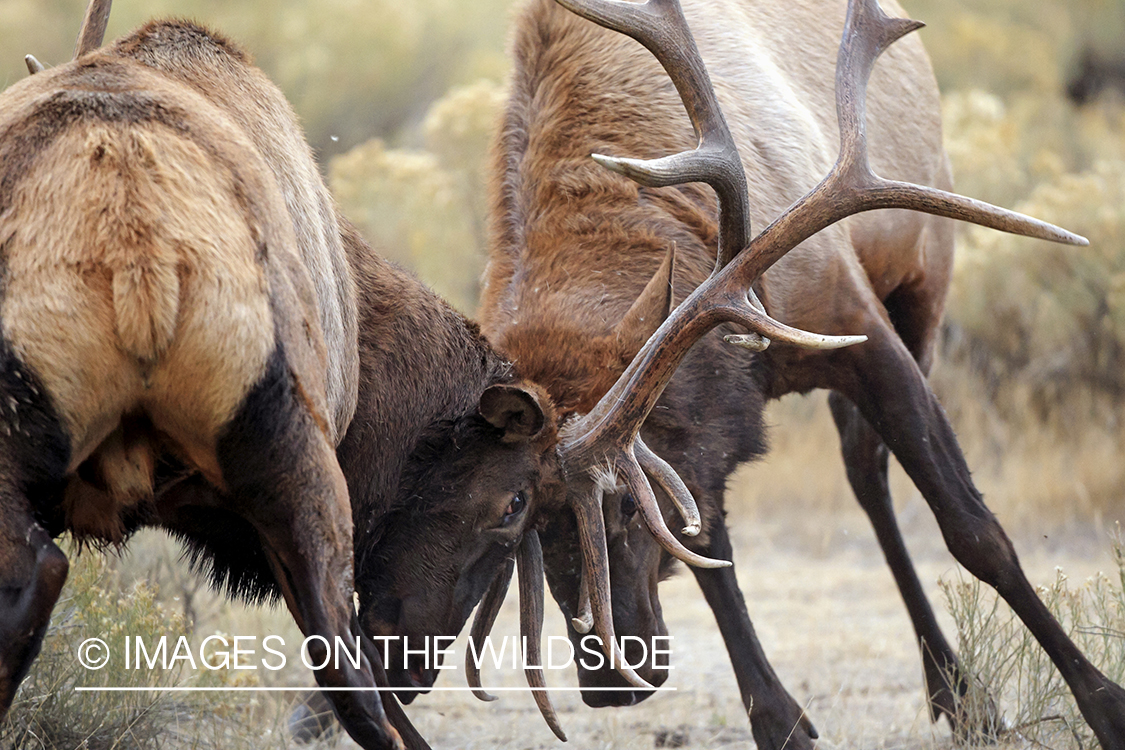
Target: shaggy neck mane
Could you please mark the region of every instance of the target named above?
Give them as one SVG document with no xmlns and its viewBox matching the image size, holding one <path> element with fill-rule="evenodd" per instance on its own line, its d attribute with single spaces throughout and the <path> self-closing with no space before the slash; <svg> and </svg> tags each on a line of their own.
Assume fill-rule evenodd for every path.
<svg viewBox="0 0 1125 750">
<path fill-rule="evenodd" d="M 490 384 L 513 381 L 512 368 L 491 349 L 476 325 L 457 312 L 413 276 L 378 256 L 368 248 L 353 227 L 347 226 L 344 236 L 356 278 L 359 299 L 360 399 L 352 422 L 336 453 L 348 482 L 356 526 L 355 539 L 365 538 L 365 525 L 385 515 L 396 501 L 409 459 L 430 436 L 462 421 L 480 419 L 476 414 L 481 394 Z"/>
<path fill-rule="evenodd" d="M 556 318 L 559 305 L 569 307 L 569 316 L 588 315 L 579 328 L 599 336 L 628 309 L 673 243 L 677 251 L 677 296 L 689 293 L 711 270 L 718 235 L 712 190 L 699 184 L 648 190 L 595 164 L 590 153 L 650 158 L 666 155 L 669 144 L 684 150 L 694 146 L 694 134 L 673 85 L 645 49 L 631 40 L 607 32 L 557 7 L 530 8 L 517 22 L 512 52 L 517 73 L 492 157 L 491 263 L 482 306 L 488 316 L 483 324 L 489 336 L 502 321 L 502 327 L 541 326 Z M 619 275 L 611 285 L 601 276 L 608 273 Z M 597 304 L 574 305 L 575 297 Z M 534 0 L 546 6 L 555 6 L 548 0 Z M 605 88 L 611 80 L 620 90 Z"/>
</svg>

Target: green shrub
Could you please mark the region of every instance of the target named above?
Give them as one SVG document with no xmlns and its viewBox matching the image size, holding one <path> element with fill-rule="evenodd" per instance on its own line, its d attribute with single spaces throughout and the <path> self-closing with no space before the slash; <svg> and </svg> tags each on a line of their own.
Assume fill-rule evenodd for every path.
<svg viewBox="0 0 1125 750">
<path fill-rule="evenodd" d="M 957 261 L 949 317 L 965 336 L 961 344 L 992 385 L 990 396 L 1002 402 L 1011 381 L 1021 381 L 1031 387 L 1037 409 L 1045 418 L 1075 390 L 1085 389 L 1119 403 L 1125 398 L 1125 160 L 1102 161 L 1079 174 L 1063 174 L 1040 183 L 1016 209 L 1061 225 L 1090 238 L 1090 247 L 1078 248 L 1027 240 L 975 228 L 965 233 Z"/>
</svg>

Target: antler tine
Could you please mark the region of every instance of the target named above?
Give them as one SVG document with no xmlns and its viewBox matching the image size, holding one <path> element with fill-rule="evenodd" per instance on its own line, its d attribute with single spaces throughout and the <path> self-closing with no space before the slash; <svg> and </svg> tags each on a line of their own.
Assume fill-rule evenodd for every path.
<svg viewBox="0 0 1125 750">
<path fill-rule="evenodd" d="M 583 570 L 580 574 L 579 598 L 576 616 L 571 619 L 571 623 L 574 628 L 579 634 L 584 635 L 588 634 L 593 629 L 594 623 L 591 605 L 589 580 Z"/>
<path fill-rule="evenodd" d="M 839 158 L 833 169 L 823 181 L 764 230 L 737 259 L 731 286 L 735 288 L 757 278 L 790 249 L 815 233 L 849 215 L 882 208 L 908 209 L 968 222 L 1011 233 L 1066 244 L 1084 246 L 1089 244 L 1085 238 L 1043 221 L 967 197 L 920 185 L 884 179 L 873 172 L 868 161 L 865 120 L 866 88 L 876 60 L 894 41 L 923 26 L 920 22 L 886 16 L 875 0 L 850 0 L 837 62 L 836 95 L 841 145 Z"/>
<path fill-rule="evenodd" d="M 544 609 L 544 597 L 543 584 L 544 574 L 542 548 L 537 532 L 533 529 L 525 534 L 517 552 L 517 564 L 519 571 L 520 621 L 526 651 L 525 665 L 540 665 L 525 668 L 525 675 L 535 701 L 544 719 L 558 739 L 566 743 L 567 738 L 548 694 L 541 664 L 541 638 Z"/>
<path fill-rule="evenodd" d="M 699 555 L 684 547 L 668 529 L 650 484 L 635 455 L 625 455 L 616 464 L 617 471 L 623 478 L 628 489 L 633 495 L 642 518 L 650 532 L 659 544 L 673 556 L 690 565 L 703 568 L 715 568 L 728 567 L 732 565 L 731 561 L 716 560 Z M 686 495 L 686 501 L 682 498 L 677 499 L 676 504 L 682 507 L 695 507 L 694 500 L 681 481 L 678 488 Z M 639 440 L 639 436 L 633 440 L 633 448 Z M 684 518 L 690 525 L 692 521 L 688 518 Z M 665 464 L 669 472 L 673 473 L 670 467 Z"/>
<path fill-rule="evenodd" d="M 90 0 L 76 43 L 74 55 L 75 59 L 100 47 L 103 42 L 109 18 L 112 0 Z"/>
<path fill-rule="evenodd" d="M 573 505 L 577 522 L 583 561 L 582 577 L 587 590 L 594 630 L 619 674 L 635 687 L 651 690 L 655 688 L 642 678 L 631 668 L 627 666 L 621 647 L 617 640 L 613 624 L 611 600 L 609 586 L 609 566 L 605 526 L 601 508 L 602 492 L 595 486 L 592 493 L 594 502 L 580 502 Z"/>
<path fill-rule="evenodd" d="M 603 165 L 649 187 L 662 187 L 696 181 L 708 183 L 718 194 L 720 209 L 720 234 L 716 268 L 722 268 L 746 245 L 751 235 L 750 211 L 746 176 L 732 136 L 716 97 L 708 74 L 677 0 L 649 0 L 640 4 L 611 0 L 557 0 L 561 5 L 584 18 L 629 36 L 645 46 L 659 61 L 673 82 L 683 101 L 699 142 L 695 150 L 650 161 L 620 159 L 594 154 L 593 158 Z"/>
<path fill-rule="evenodd" d="M 866 86 L 878 57 L 897 40 L 926 25 L 918 21 L 887 16 L 876 2 L 849 3 L 845 26 L 838 53 L 836 71 L 836 93 L 837 113 L 841 138 L 841 156 L 868 165 L 866 138 Z"/>
<path fill-rule="evenodd" d="M 488 588 L 478 607 L 471 629 L 471 641 L 480 647 L 485 641 L 491 631 L 508 590 L 515 567 L 515 559 L 507 558 Z M 497 700 L 496 696 L 490 694 L 482 689 L 478 660 L 474 660 L 472 650 L 467 648 L 465 661 L 466 679 L 474 696 L 483 701 L 489 702 Z"/>
<path fill-rule="evenodd" d="M 43 71 L 46 67 L 34 56 L 28 53 L 24 59 L 30 75 L 33 75 Z"/>
<path fill-rule="evenodd" d="M 681 532 L 688 536 L 696 536 L 701 530 L 701 520 L 699 511 L 692 495 L 674 469 L 655 453 L 651 451 L 638 435 L 634 442 L 634 452 L 640 466 L 648 476 L 654 479 L 672 500 L 686 524 Z"/>
</svg>

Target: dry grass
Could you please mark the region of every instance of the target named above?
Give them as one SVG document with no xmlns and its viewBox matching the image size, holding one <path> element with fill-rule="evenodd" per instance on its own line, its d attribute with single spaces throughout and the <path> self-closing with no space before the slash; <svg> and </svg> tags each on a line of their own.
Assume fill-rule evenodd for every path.
<svg viewBox="0 0 1125 750">
<path fill-rule="evenodd" d="M 986 716 L 989 703 L 997 697 L 1008 707 L 1008 741 L 1058 750 L 1080 749 L 1098 745 L 1095 736 L 1082 719 L 1067 686 L 1029 632 L 991 591 L 959 574 L 941 581 L 943 597 L 957 624 L 960 661 L 973 683 L 961 706 L 966 716 Z M 1053 581 L 1037 588 L 1040 596 L 1075 643 L 1107 677 L 1119 683 L 1125 678 L 1125 555 L 1119 535 L 1112 548 L 1118 568 L 1109 576 L 1099 572 L 1074 586 L 1060 567 Z M 972 738 L 985 745 L 988 738 Z"/>
<path fill-rule="evenodd" d="M 174 544 L 160 533 L 142 533 L 131 553 L 120 559 L 88 552 L 78 555 L 70 548 L 72 567 L 41 652 L 0 729 L 0 747 L 11 750 L 285 750 L 290 744 L 286 721 L 293 695 L 256 693 L 80 692 L 79 688 L 251 687 L 261 683 L 300 685 L 309 678 L 293 667 L 281 672 L 190 669 L 182 660 L 170 669 L 126 668 L 123 653 L 125 637 L 141 637 L 149 645 L 167 635 L 170 654 L 179 636 L 187 636 L 196 655 L 204 637 L 219 632 L 243 635 L 283 634 L 287 643 L 300 642 L 295 627 L 285 611 L 246 608 L 218 602 L 212 594 L 192 588 L 191 604 L 186 606 L 179 586 L 185 579 L 186 565 L 165 566 L 176 552 Z M 84 668 L 78 658 L 80 644 L 90 638 L 102 638 L 113 654 L 103 669 Z M 211 624 L 210 628 L 192 626 L 184 608 L 195 614 L 197 625 Z M 208 656 L 215 665 L 220 661 L 213 648 Z M 169 584 L 162 595 L 161 583 Z"/>
</svg>

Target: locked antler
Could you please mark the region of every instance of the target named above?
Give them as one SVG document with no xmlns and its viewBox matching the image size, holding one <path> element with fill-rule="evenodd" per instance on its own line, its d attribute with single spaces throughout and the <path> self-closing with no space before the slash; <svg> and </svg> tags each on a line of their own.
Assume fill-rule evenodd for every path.
<svg viewBox="0 0 1125 750">
<path fill-rule="evenodd" d="M 700 181 L 708 183 L 720 197 L 720 236 L 717 263 L 712 275 L 669 316 L 606 395 L 588 414 L 564 427 L 559 450 L 567 476 L 568 500 L 577 517 L 584 561 L 583 596 L 588 593 L 593 628 L 620 664 L 620 649 L 613 630 L 605 530 L 601 507 L 604 492 L 619 478 L 635 498 L 645 523 L 666 550 L 689 564 L 711 566 L 724 564 L 694 555 L 669 533 L 645 473 L 655 478 L 685 513 L 688 529 L 698 531 L 695 502 L 673 471 L 638 440 L 639 430 L 691 345 L 722 323 L 737 323 L 752 333 L 726 337 L 728 342 L 761 351 L 773 340 L 827 350 L 863 342 L 866 336 L 823 336 L 794 329 L 768 317 L 750 287 L 774 263 L 808 237 L 850 215 L 880 208 L 908 209 L 975 223 L 1012 233 L 1075 245 L 1089 244 L 1083 238 L 1036 219 L 941 190 L 878 178 L 869 166 L 865 136 L 865 99 L 867 82 L 877 57 L 892 43 L 923 24 L 885 15 L 874 0 L 850 0 L 836 68 L 836 97 L 842 145 L 838 162 L 826 178 L 750 242 L 749 206 L 742 163 L 678 1 L 558 0 L 560 4 L 581 16 L 636 39 L 657 57 L 678 89 L 700 142 L 694 151 L 648 161 L 592 155 L 600 164 L 651 188 Z M 629 668 L 618 669 L 634 686 L 652 688 Z M 581 611 L 575 625 L 589 626 L 586 611 Z"/>
<path fill-rule="evenodd" d="M 526 532 L 514 558 L 507 559 L 489 586 L 477 610 L 471 629 L 472 642 L 480 649 L 491 631 L 509 587 L 514 567 L 519 569 L 520 628 L 524 648 L 525 676 L 537 706 L 552 732 L 563 742 L 567 739 L 548 694 L 542 667 L 541 641 L 544 595 L 543 554 L 537 531 L 532 529 Z M 482 688 L 478 663 L 480 654 L 467 649 L 465 663 L 467 681 L 474 696 L 483 701 L 494 701 L 498 699 Z"/>
</svg>

